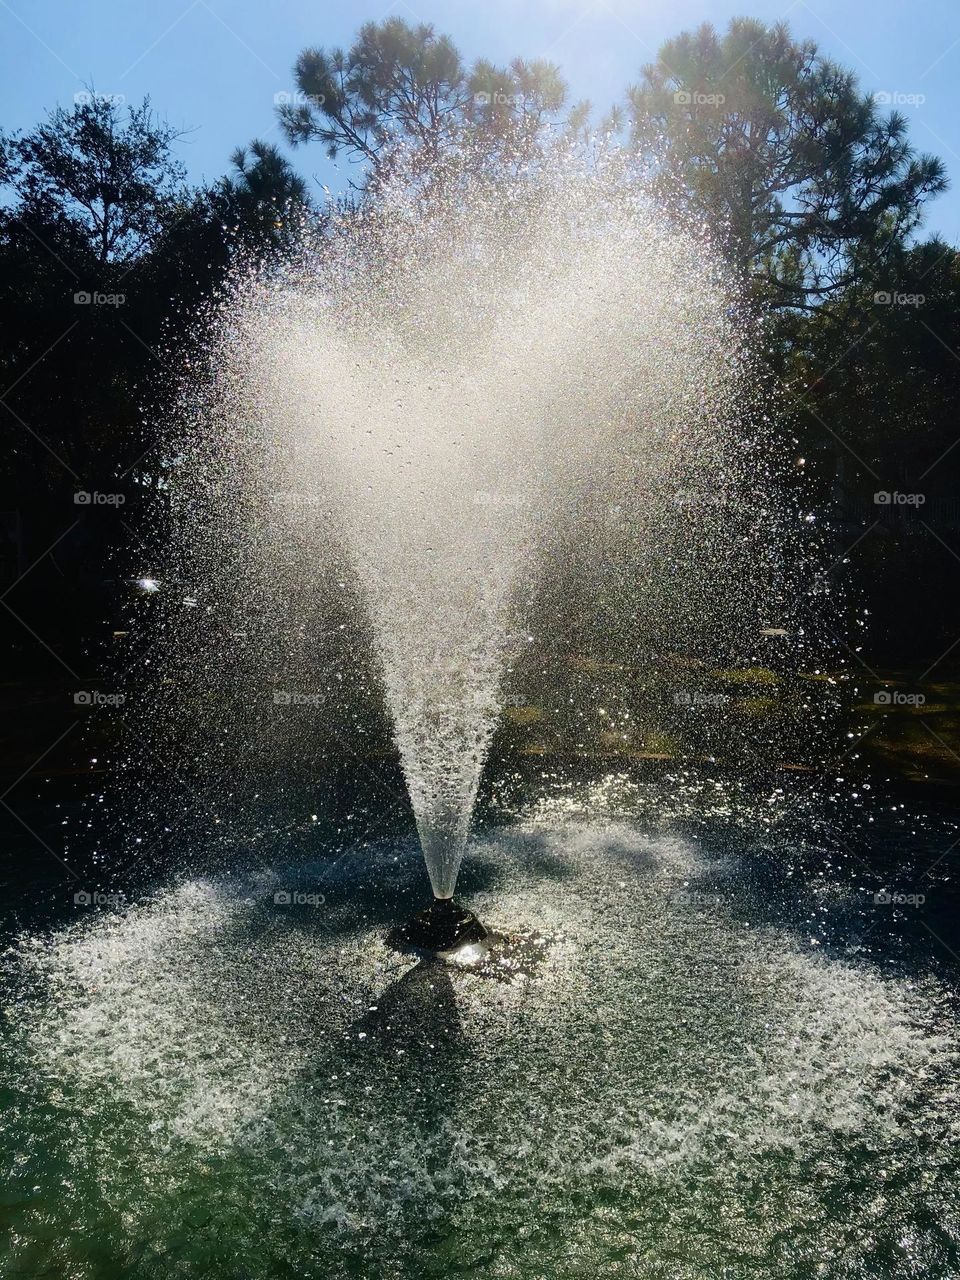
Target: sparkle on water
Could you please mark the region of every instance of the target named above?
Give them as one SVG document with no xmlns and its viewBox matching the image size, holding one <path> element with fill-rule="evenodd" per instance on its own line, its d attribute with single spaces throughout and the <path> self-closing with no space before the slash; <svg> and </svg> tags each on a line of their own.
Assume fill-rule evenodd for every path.
<svg viewBox="0 0 960 1280">
<path fill-rule="evenodd" d="M 491 1277 L 932 1276 L 956 1272 L 956 1020 L 947 983 L 874 964 L 868 952 L 825 947 L 822 927 L 855 893 L 825 862 L 808 884 L 818 926 L 802 933 L 764 910 L 738 845 L 685 826 L 691 816 L 765 830 L 764 858 L 781 891 L 802 881 L 806 855 L 769 825 L 792 802 L 778 785 L 757 813 L 745 787 L 677 773 L 653 791 L 615 776 L 583 792 L 572 782 L 504 808 L 478 836 L 461 885 L 463 901 L 505 939 L 489 955 L 438 966 L 390 950 L 387 932 L 422 902 L 422 863 L 411 836 L 326 843 L 320 825 L 324 761 L 348 760 L 368 785 L 343 826 L 383 804 L 407 817 L 368 708 L 384 694 L 434 893 L 453 894 L 486 757 L 509 680 L 540 680 L 539 697 L 572 707 L 574 696 L 546 694 L 551 645 L 561 648 L 581 689 L 606 687 L 605 671 L 667 674 L 672 713 L 698 721 L 697 672 L 759 665 L 758 644 L 799 643 L 790 542 L 769 491 L 757 412 L 737 305 L 705 243 L 678 233 L 613 174 L 562 169 L 492 191 L 460 181 L 454 199 L 385 198 L 376 210 L 345 216 L 270 268 L 241 272 L 214 318 L 209 370 L 191 378 L 168 457 L 176 544 L 159 577 L 138 580 L 160 637 L 131 710 L 144 751 L 120 766 L 139 831 L 115 862 L 133 866 L 160 831 L 178 867 L 197 865 L 179 826 L 197 807 L 237 861 L 230 871 L 169 879 L 132 906 L 79 904 L 77 921 L 19 935 L 7 954 L 1 1148 L 10 1172 L 0 1206 L 11 1227 L 0 1274 L 103 1280 L 107 1277 Z M 604 697 L 585 714 L 625 740 L 625 720 Z M 282 802 L 311 817 L 290 828 Z"/>
<path fill-rule="evenodd" d="M 21 937 L 8 955 L 8 1029 L 0 1076 L 6 1102 L 1 1144 L 11 1167 L 0 1202 L 12 1228 L 3 1275 L 272 1277 L 573 1276 L 934 1276 L 955 1274 L 957 1229 L 957 1021 L 949 990 L 934 975 L 918 978 L 825 948 L 764 915 L 744 916 L 749 866 L 735 847 L 662 823 L 663 796 L 613 777 L 588 789 L 550 791 L 478 837 L 465 901 L 541 949 L 537 972 L 498 982 L 467 969 L 422 964 L 388 950 L 383 935 L 399 894 L 416 892 L 418 854 L 408 840 L 258 873 L 184 880 L 123 911 L 93 912 L 51 933 Z M 747 808 L 740 789 L 711 786 L 712 808 L 724 819 Z M 828 895 L 820 874 L 819 900 L 830 905 L 856 889 L 838 878 Z M 781 885 L 789 884 L 798 850 L 779 846 Z M 689 805 L 703 814 L 711 807 L 691 787 Z"/>
</svg>

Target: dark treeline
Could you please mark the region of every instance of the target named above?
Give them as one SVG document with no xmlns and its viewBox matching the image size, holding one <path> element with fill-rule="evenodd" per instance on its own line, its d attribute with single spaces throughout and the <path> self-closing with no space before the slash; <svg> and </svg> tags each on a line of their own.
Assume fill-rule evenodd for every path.
<svg viewBox="0 0 960 1280">
<path fill-rule="evenodd" d="M 351 191 L 341 204 L 372 202 L 399 169 L 428 185 L 450 155 L 460 155 L 494 178 L 557 146 L 612 150 L 658 193 L 680 223 L 709 229 L 764 334 L 762 357 L 782 389 L 775 401 L 783 456 L 793 468 L 798 502 L 828 531 L 835 562 L 823 568 L 827 580 L 852 580 L 854 607 L 870 609 L 863 642 L 877 660 L 936 659 L 957 632 L 956 551 L 960 552 L 955 406 L 960 400 L 960 266 L 955 249 L 921 232 L 925 205 L 947 186 L 941 161 L 913 150 L 904 117 L 861 87 L 854 76 L 781 26 L 736 19 L 723 35 L 706 26 L 668 42 L 604 120 L 596 120 L 589 103 L 572 103 L 558 69 L 544 61 L 466 64 L 450 40 L 430 29 L 391 19 L 363 27 L 350 50 L 306 49 L 295 64 L 297 92 L 276 109 L 290 148 L 318 145 L 349 164 Z M 330 206 L 300 178 L 279 148 L 256 141 L 234 152 L 228 175 L 213 185 L 192 189 L 176 156 L 178 136 L 146 102 L 131 107 L 90 91 L 21 135 L 0 134 L 0 400 L 6 444 L 0 466 L 0 625 L 14 654 L 13 673 L 57 672 L 84 659 L 108 634 L 124 577 L 160 571 L 162 550 L 152 542 L 163 501 L 163 431 L 180 369 L 196 336 L 194 323 L 238 252 L 260 256 L 282 247 L 304 218 L 324 220 Z"/>
</svg>

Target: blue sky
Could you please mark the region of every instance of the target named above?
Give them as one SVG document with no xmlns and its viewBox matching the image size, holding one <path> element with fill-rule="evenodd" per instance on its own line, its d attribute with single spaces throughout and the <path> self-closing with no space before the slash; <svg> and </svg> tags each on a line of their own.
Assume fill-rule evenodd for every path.
<svg viewBox="0 0 960 1280">
<path fill-rule="evenodd" d="M 188 132 L 178 147 L 193 180 L 214 179 L 226 170 L 231 149 L 257 136 L 280 142 L 274 115 L 274 95 L 295 89 L 290 68 L 305 45 L 348 45 L 361 22 L 397 14 L 450 34 L 467 60 L 482 56 L 504 63 L 514 56 L 549 58 L 559 64 L 576 98 L 587 97 L 602 109 L 617 101 L 664 39 L 707 20 L 722 27 L 732 15 L 746 14 L 769 21 L 785 18 L 796 35 L 815 38 L 824 50 L 858 72 L 866 89 L 898 95 L 916 147 L 942 156 L 956 188 L 930 205 L 927 226 L 960 243 L 960 4 L 955 0 L 794 0 L 709 0 L 416 0 L 415 5 L 367 0 L 349 4 L 309 0 L 0 0 L 0 42 L 6 62 L 0 89 L 0 123 L 7 130 L 31 126 L 57 103 L 69 104 L 85 82 L 134 102 L 149 94 L 158 113 Z M 349 170 L 334 168 L 316 145 L 291 155 L 301 171 L 337 190 L 345 186 Z"/>
</svg>

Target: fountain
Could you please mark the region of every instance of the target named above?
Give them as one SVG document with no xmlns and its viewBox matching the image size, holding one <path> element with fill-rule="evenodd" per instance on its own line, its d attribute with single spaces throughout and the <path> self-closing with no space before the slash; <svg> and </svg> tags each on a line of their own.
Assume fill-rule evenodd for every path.
<svg viewBox="0 0 960 1280">
<path fill-rule="evenodd" d="M 169 458 L 175 544 L 147 604 L 158 633 L 130 694 L 131 754 L 116 766 L 127 821 L 112 829 L 100 790 L 78 819 L 68 791 L 56 808 L 75 882 L 30 886 L 37 914 L 4 940 L 0 1067 L 1 1273 L 12 1276 L 347 1277 L 701 1275 L 955 1275 L 960 1235 L 957 977 L 930 939 L 960 948 L 950 889 L 956 818 L 905 807 L 902 795 L 781 770 L 779 727 L 759 741 L 762 769 L 675 753 L 644 775 L 629 717 L 654 704 L 653 727 L 715 714 L 697 686 L 766 629 L 789 629 L 788 540 L 738 413 L 753 393 L 735 309 L 712 255 L 610 176 L 567 170 L 494 193 L 470 187 L 421 211 L 404 195 L 334 225 L 281 262 L 241 272 L 215 315 L 209 374 L 190 376 Z M 545 734 L 521 760 L 491 749 L 504 701 L 536 696 L 562 725 L 578 767 L 558 768 Z M 718 726 L 729 745 L 761 700 L 744 696 Z M 805 730 L 822 716 L 827 679 L 801 690 Z M 890 906 L 896 887 L 931 895 L 932 910 Z M 425 896 L 424 859 L 435 901 L 403 925 Z M 478 794 L 487 807 L 464 856 Z M 630 705 L 605 697 L 615 684 L 631 688 Z"/>
<path fill-rule="evenodd" d="M 347 616 L 350 593 L 361 601 L 359 631 L 369 628 L 435 901 L 408 933 L 439 950 L 453 937 L 475 942 L 480 926 L 466 910 L 439 907 L 453 896 L 483 768 L 501 709 L 504 683 L 533 641 L 532 608 L 544 579 L 578 585 L 573 608 L 590 609 L 591 590 L 609 597 L 635 590 L 626 582 L 591 585 L 612 567 L 643 582 L 639 593 L 673 648 L 703 633 L 712 607 L 717 634 L 750 614 L 750 575 L 732 571 L 756 513 L 739 502 L 750 468 L 730 437 L 746 368 L 731 299 L 706 244 L 680 234 L 618 175 L 561 167 L 494 188 L 460 175 L 446 195 L 419 200 L 405 186 L 384 194 L 377 208 L 337 218 L 282 262 L 240 273 L 214 321 L 213 375 L 174 450 L 181 461 L 174 487 L 181 552 L 180 577 L 244 638 L 257 633 L 255 662 L 285 634 L 321 626 L 320 616 Z M 336 565 L 337 600 L 290 580 L 293 543 L 315 576 Z M 700 492 L 695 532 L 677 490 Z"/>
</svg>

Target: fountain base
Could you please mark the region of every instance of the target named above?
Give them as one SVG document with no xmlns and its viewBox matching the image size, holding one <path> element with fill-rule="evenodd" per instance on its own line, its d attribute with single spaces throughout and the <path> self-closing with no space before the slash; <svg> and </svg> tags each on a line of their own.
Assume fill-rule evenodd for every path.
<svg viewBox="0 0 960 1280">
<path fill-rule="evenodd" d="M 435 899 L 432 904 L 392 931 L 387 940 L 396 950 L 439 955 L 456 952 L 465 947 L 484 948 L 489 933 L 473 913 L 451 899 Z"/>
</svg>

